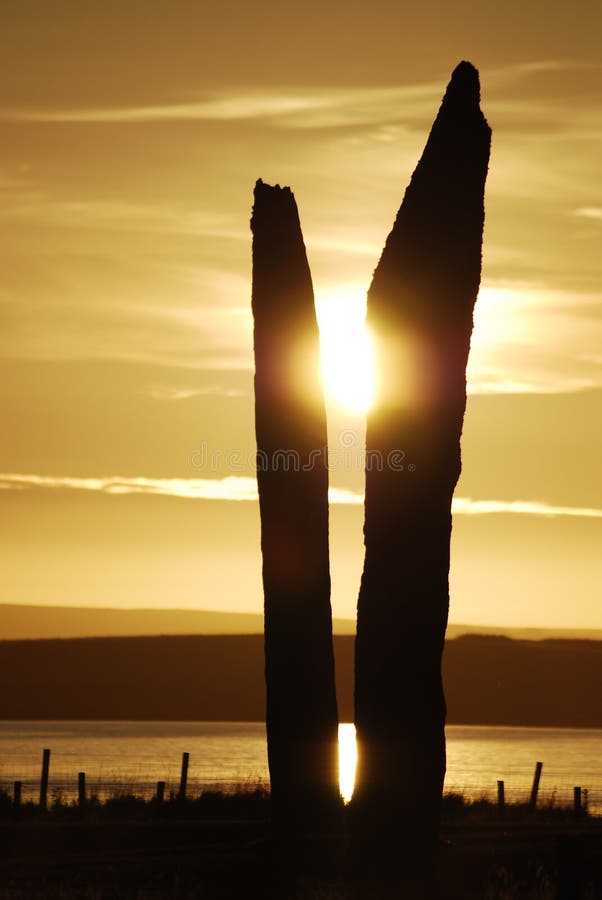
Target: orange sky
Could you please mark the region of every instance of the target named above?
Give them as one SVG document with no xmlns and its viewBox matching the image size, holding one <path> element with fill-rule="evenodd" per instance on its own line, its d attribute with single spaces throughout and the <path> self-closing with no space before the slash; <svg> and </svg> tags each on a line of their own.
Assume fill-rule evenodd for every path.
<svg viewBox="0 0 602 900">
<path fill-rule="evenodd" d="M 252 326 L 250 308 L 250 210 L 254 179 L 291 184 L 297 197 L 322 323 L 360 318 L 365 291 L 453 67 L 465 57 L 481 70 L 483 109 L 494 131 L 487 193 L 483 280 L 469 367 L 469 399 L 463 447 L 464 471 L 455 496 L 451 620 L 473 623 L 602 627 L 602 504 L 600 403 L 602 399 L 602 260 L 600 4 L 425 2 L 412 11 L 392 2 L 323 4 L 144 2 L 89 4 L 24 0 L 5 4 L 1 40 L 0 121 L 0 392 L 5 425 L 0 451 L 2 602 L 172 606 L 246 610 L 261 609 L 258 513 L 253 489 Z M 337 616 L 353 616 L 362 562 L 362 475 L 342 451 L 362 441 L 362 418 L 338 406 L 331 395 L 333 606 Z M 325 337 L 336 350 L 346 333 L 331 329 Z"/>
</svg>

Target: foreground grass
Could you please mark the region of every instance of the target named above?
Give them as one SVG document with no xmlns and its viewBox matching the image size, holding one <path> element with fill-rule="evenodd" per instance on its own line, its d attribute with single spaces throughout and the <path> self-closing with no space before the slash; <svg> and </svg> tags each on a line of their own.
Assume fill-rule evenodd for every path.
<svg viewBox="0 0 602 900">
<path fill-rule="evenodd" d="M 427 858 L 406 852 L 404 846 L 367 847 L 353 843 L 346 835 L 301 841 L 294 846 L 271 836 L 269 822 L 269 792 L 261 785 L 249 785 L 234 793 L 216 788 L 185 800 L 169 797 L 162 804 L 122 791 L 102 802 L 92 796 L 83 808 L 56 796 L 46 812 L 33 803 L 24 803 L 16 819 L 9 795 L 0 795 L 0 900 L 208 900 L 396 900 L 595 900 L 602 897 L 602 819 L 584 814 L 576 818 L 571 809 L 548 804 L 532 812 L 526 805 L 508 805 L 501 820 L 496 805 L 485 800 L 471 801 L 460 795 L 447 795 L 443 803 L 441 844 Z"/>
<path fill-rule="evenodd" d="M 123 821 L 151 821 L 157 819 L 186 820 L 193 819 L 212 819 L 223 820 L 243 818 L 253 820 L 269 820 L 269 790 L 260 784 L 254 785 L 241 785 L 236 791 L 224 790 L 218 787 L 206 789 L 199 795 L 182 799 L 172 793 L 160 803 L 154 798 L 143 797 L 126 788 L 117 790 L 107 797 L 102 799 L 92 793 L 81 807 L 76 800 L 68 800 L 59 794 L 52 797 L 46 810 L 40 808 L 39 804 L 30 801 L 21 804 L 16 810 L 11 797 L 5 792 L 0 791 L 0 821 L 45 821 L 49 822 L 86 820 L 102 822 Z"/>
<path fill-rule="evenodd" d="M 267 822 L 269 818 L 270 791 L 262 782 L 239 784 L 234 790 L 216 786 L 207 788 L 199 794 L 181 799 L 173 791 L 160 803 L 157 799 L 142 796 L 126 786 L 117 789 L 107 797 L 101 798 L 94 794 L 87 797 L 83 806 L 59 793 L 52 795 L 47 810 L 41 809 L 37 803 L 30 801 L 22 803 L 19 809 L 15 810 L 11 796 L 0 788 L 0 821 L 30 820 L 59 821 L 76 821 L 82 819 L 101 821 L 172 819 L 247 819 Z M 557 823 L 584 822 L 592 819 L 585 806 L 577 815 L 572 807 L 551 801 L 540 803 L 534 811 L 525 803 L 508 803 L 501 813 L 496 803 L 484 797 L 474 800 L 460 793 L 448 793 L 443 796 L 441 819 L 443 829 L 447 826 L 497 822 L 508 826 L 519 823 Z"/>
</svg>

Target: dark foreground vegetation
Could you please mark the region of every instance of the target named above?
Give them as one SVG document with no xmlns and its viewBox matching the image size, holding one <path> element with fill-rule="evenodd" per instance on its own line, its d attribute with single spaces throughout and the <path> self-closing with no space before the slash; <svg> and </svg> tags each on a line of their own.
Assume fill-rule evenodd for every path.
<svg viewBox="0 0 602 900">
<path fill-rule="evenodd" d="M 8 795 L 0 795 L 0 900 L 121 900 L 255 898 L 270 900 L 386 900 L 394 898 L 455 900 L 529 898 L 540 900 L 576 900 L 602 897 L 602 819 L 549 805 L 533 811 L 522 805 L 508 805 L 501 820 L 496 806 L 485 801 L 469 802 L 457 794 L 444 797 L 441 840 L 432 854 L 416 854 L 397 844 L 355 842 L 348 830 L 337 836 L 313 835 L 293 843 L 279 840 L 270 829 L 270 796 L 263 788 L 249 788 L 233 795 L 214 790 L 184 801 L 172 798 L 160 804 L 127 794 L 116 795 L 102 804 L 92 797 L 83 808 L 56 799 L 46 812 L 25 802 L 16 817 Z"/>
</svg>

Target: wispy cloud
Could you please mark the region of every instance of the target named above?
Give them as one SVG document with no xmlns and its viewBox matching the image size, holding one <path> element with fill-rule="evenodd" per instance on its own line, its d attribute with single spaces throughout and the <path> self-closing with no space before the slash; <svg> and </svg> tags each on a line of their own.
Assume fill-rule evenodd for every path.
<svg viewBox="0 0 602 900">
<path fill-rule="evenodd" d="M 41 488 L 100 492 L 108 494 L 145 494 L 162 495 L 194 499 L 242 501 L 253 501 L 258 499 L 256 479 L 234 476 L 218 479 L 140 478 L 115 476 L 100 478 L 89 477 L 85 478 L 62 476 L 46 476 L 31 474 L 15 474 L 1 473 L 0 478 L 0 488 L 13 489 Z"/>
<path fill-rule="evenodd" d="M 44 123 L 74 123 L 139 124 L 197 121 L 233 122 L 240 121 L 264 121 L 284 127 L 312 129 L 369 125 L 392 120 L 412 121 L 426 115 L 431 116 L 441 97 L 441 80 L 416 84 L 386 85 L 375 87 L 337 87 L 330 85 L 308 88 L 288 88 L 275 91 L 263 88 L 246 88 L 215 92 L 197 99 L 158 105 L 64 109 L 13 110 L 7 109 L 0 111 L 0 118 L 5 120 Z M 483 70 L 481 75 L 490 92 L 501 95 L 488 98 L 488 107 L 500 114 L 524 111 L 527 122 L 549 114 L 541 107 L 541 97 L 532 103 L 527 96 L 504 101 L 504 90 L 522 83 L 538 73 L 560 72 L 583 68 L 583 64 L 574 61 L 542 60 Z"/>
<path fill-rule="evenodd" d="M 198 388 L 184 387 L 172 387 L 161 385 L 154 386 L 152 385 L 147 389 L 146 394 L 150 397 L 157 400 L 186 400 L 198 397 L 244 397 L 246 393 L 242 390 L 229 388 L 224 386 L 216 385 L 210 385 Z"/>
<path fill-rule="evenodd" d="M 325 97 L 284 94 L 271 94 L 267 92 L 263 95 L 257 94 L 223 95 L 196 102 L 113 108 L 100 108 L 14 113 L 12 117 L 18 120 L 43 122 L 120 123 L 139 123 L 194 120 L 234 120 L 276 117 L 331 106 L 333 101 Z"/>
<path fill-rule="evenodd" d="M 84 202 L 59 200 L 41 187 L 32 186 L 15 192 L 0 206 L 0 219 L 60 228 L 91 229 L 133 233 L 179 235 L 220 238 L 239 241 L 248 240 L 248 230 L 237 228 L 231 217 L 214 211 L 169 208 L 165 206 L 114 201 L 98 198 Z"/>
<path fill-rule="evenodd" d="M 582 207 L 575 210 L 573 214 L 578 217 L 596 220 L 602 220 L 602 207 Z"/>
<path fill-rule="evenodd" d="M 231 476 L 220 479 L 137 478 L 115 476 L 103 478 L 84 478 L 61 476 L 46 476 L 27 474 L 0 473 L 0 489 L 11 489 L 24 490 L 30 488 L 56 489 L 99 492 L 112 495 L 135 494 L 163 495 L 190 499 L 235 501 L 258 501 L 258 492 L 256 478 Z M 332 504 L 363 504 L 363 496 L 355 492 L 339 488 L 329 488 L 329 499 Z"/>
<path fill-rule="evenodd" d="M 189 500 L 206 500 L 255 501 L 259 499 L 256 479 L 239 476 L 230 476 L 226 478 L 123 478 L 118 475 L 107 478 L 74 478 L 67 476 L 37 475 L 25 475 L 9 473 L 0 473 L 0 490 L 25 490 L 29 488 L 41 488 L 82 491 L 96 491 L 106 494 L 157 494 L 169 497 L 182 497 Z M 341 488 L 329 488 L 329 499 L 331 503 L 360 504 L 364 502 L 363 495 Z"/>
<path fill-rule="evenodd" d="M 216 121 L 271 120 L 290 127 L 314 128 L 377 122 L 403 109 L 406 115 L 420 111 L 432 110 L 432 101 L 440 97 L 441 85 L 433 82 L 428 84 L 392 86 L 373 88 L 339 88 L 327 87 L 304 90 L 292 89 L 276 92 L 268 90 L 244 90 L 237 92 L 222 92 L 195 102 L 175 103 L 169 105 L 65 110 L 15 111 L 3 111 L 0 116 L 6 120 L 48 123 L 124 123 L 139 124 L 174 121 Z"/>
<path fill-rule="evenodd" d="M 602 518 L 602 509 L 583 507 L 573 507 L 548 504 L 540 502 L 519 500 L 515 501 L 485 500 L 475 500 L 468 498 L 455 497 L 453 501 L 452 508 L 454 514 L 474 515 L 491 514 L 507 514 L 530 515 L 550 517 L 563 516 L 590 518 Z"/>
<path fill-rule="evenodd" d="M 35 488 L 100 492 L 113 495 L 134 494 L 162 495 L 188 499 L 245 502 L 258 500 L 257 482 L 253 477 L 231 476 L 220 479 L 185 478 L 136 478 L 115 476 L 102 478 L 84 478 L 61 476 L 45 476 L 32 474 L 0 473 L 0 489 L 25 490 Z M 457 515 L 479 515 L 506 514 L 551 517 L 564 516 L 588 518 L 602 518 L 602 509 L 553 505 L 535 501 L 475 500 L 468 498 L 456 497 L 453 501 L 453 512 Z M 338 505 L 361 505 L 365 501 L 362 493 L 332 486 L 329 490 L 329 502 Z"/>
</svg>

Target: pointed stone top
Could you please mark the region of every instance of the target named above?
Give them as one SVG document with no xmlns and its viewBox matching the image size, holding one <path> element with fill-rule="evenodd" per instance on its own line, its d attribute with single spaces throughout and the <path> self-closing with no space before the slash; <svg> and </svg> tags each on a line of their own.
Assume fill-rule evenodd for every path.
<svg viewBox="0 0 602 900">
<path fill-rule="evenodd" d="M 468 61 L 464 60 L 457 65 L 452 74 L 452 80 L 460 78 L 473 78 L 478 82 L 479 75 L 478 71 L 474 65 Z"/>
<path fill-rule="evenodd" d="M 478 105 L 480 101 L 480 86 L 478 70 L 468 61 L 461 61 L 454 70 L 447 88 L 443 103 L 445 104 Z"/>
</svg>

